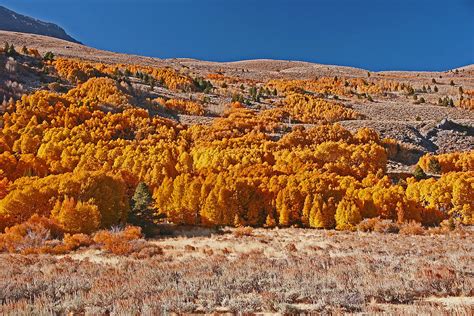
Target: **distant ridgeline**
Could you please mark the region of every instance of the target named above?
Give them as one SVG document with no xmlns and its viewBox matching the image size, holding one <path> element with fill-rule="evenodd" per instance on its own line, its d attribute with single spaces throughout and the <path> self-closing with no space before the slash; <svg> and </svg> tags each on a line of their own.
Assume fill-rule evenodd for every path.
<svg viewBox="0 0 474 316">
<path fill-rule="evenodd" d="M 41 21 L 30 17 L 19 14 L 4 7 L 0 5 L 0 30 L 35 34 L 58 38 L 68 41 L 81 44 L 81 43 L 70 36 L 66 33 L 64 29 L 55 24 Z"/>
</svg>

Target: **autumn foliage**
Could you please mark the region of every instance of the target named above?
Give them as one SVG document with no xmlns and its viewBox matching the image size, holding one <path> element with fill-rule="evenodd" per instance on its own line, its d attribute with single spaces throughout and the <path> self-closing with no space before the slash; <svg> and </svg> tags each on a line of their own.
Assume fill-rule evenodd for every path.
<svg viewBox="0 0 474 316">
<path fill-rule="evenodd" d="M 304 123 L 317 123 L 321 121 L 328 122 L 334 122 L 342 120 L 360 119 L 363 116 L 353 110 L 345 107 L 340 103 L 332 101 L 329 101 L 311 96 L 298 93 L 291 93 L 286 96 L 284 103 L 285 103 L 284 109 L 290 114 L 292 118 Z"/>
<path fill-rule="evenodd" d="M 465 90 L 467 91 L 463 91 L 462 96 L 458 103 L 456 105 L 461 108 L 464 109 L 470 110 L 474 110 L 474 90 Z"/>
<path fill-rule="evenodd" d="M 368 80 L 361 78 L 354 78 L 323 77 L 312 80 L 270 80 L 266 86 L 272 89 L 277 89 L 278 92 L 286 94 L 310 92 L 325 95 L 330 95 L 347 96 L 367 94 L 380 95 L 389 92 L 405 92 L 414 89 L 409 84 L 386 80 Z"/>
<path fill-rule="evenodd" d="M 55 69 L 62 78 L 75 86 L 64 94 L 42 91 L 23 96 L 3 116 L 3 127 L 0 131 L 0 226 L 3 249 L 24 252 L 41 250 L 34 245 L 22 244 L 32 234 L 40 235 L 59 230 L 65 235 L 62 247 L 75 247 L 93 242 L 114 253 L 129 253 L 131 245 L 123 242 L 137 239 L 140 233 L 129 229 L 120 234 L 105 232 L 95 235 L 92 241 L 85 237 L 99 230 L 126 224 L 132 195 L 138 183 L 146 183 L 153 195 L 151 212 L 177 224 L 283 227 L 293 226 L 317 228 L 355 229 L 365 219 L 378 218 L 400 223 L 414 221 L 427 225 L 435 225 L 450 217 L 467 224 L 474 224 L 473 165 L 473 152 L 423 157 L 418 164 L 427 171 L 430 159 L 436 159 L 442 174 L 440 179 L 409 180 L 405 183 L 395 184 L 386 176 L 388 158 L 396 142 L 380 139 L 376 131 L 366 128 L 353 133 L 334 123 L 339 120 L 360 119 L 361 115 L 341 103 L 308 93 L 304 90 L 347 94 L 351 91 L 378 93 L 407 88 L 387 81 L 367 82 L 361 79 L 344 79 L 322 78 L 315 81 L 274 81 L 267 85 L 286 95 L 282 103 L 273 108 L 258 111 L 236 105 L 211 123 L 186 126 L 150 113 L 126 85 L 116 78 L 117 73 L 126 73 L 133 76 L 145 73 L 162 85 L 173 90 L 192 91 L 196 88 L 192 78 L 170 69 L 127 65 L 105 65 L 61 58 L 53 62 Z M 176 112 L 197 115 L 205 114 L 202 105 L 192 100 L 159 98 L 151 101 Z M 306 128 L 299 126 L 291 129 L 285 123 L 288 119 L 317 125 Z M 214 74 L 213 80 L 224 79 Z"/>
<path fill-rule="evenodd" d="M 29 219 L 22 223 L 5 229 L 5 233 L 0 234 L 0 251 L 7 251 L 12 253 L 31 254 L 64 254 L 82 247 L 87 247 L 94 246 L 108 252 L 118 255 L 124 255 L 139 251 L 148 246 L 138 243 L 142 237 L 140 227 L 129 226 L 119 230 L 101 230 L 91 235 L 81 233 L 73 234 L 65 233 L 60 224 L 56 220 L 34 215 Z"/>
<path fill-rule="evenodd" d="M 163 106 L 167 109 L 175 111 L 179 113 L 185 114 L 196 115 L 204 115 L 204 109 L 202 105 L 194 101 L 185 100 L 181 99 L 169 99 L 167 100 L 163 98 L 158 98 L 152 101 L 159 105 Z"/>
<path fill-rule="evenodd" d="M 468 151 L 466 152 L 458 152 L 436 155 L 426 155 L 420 158 L 419 163 L 418 163 L 425 172 L 444 173 L 453 172 L 465 172 L 474 170 L 474 151 Z"/>
</svg>

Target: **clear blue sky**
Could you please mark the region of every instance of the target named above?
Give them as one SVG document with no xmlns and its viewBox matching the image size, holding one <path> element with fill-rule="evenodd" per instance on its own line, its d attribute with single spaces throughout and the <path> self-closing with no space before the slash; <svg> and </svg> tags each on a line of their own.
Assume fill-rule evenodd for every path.
<svg viewBox="0 0 474 316">
<path fill-rule="evenodd" d="M 371 70 L 443 70 L 474 63 L 474 0 L 259 0 L 48 0 L 0 0 L 0 4 L 20 13 L 56 23 L 65 28 L 67 32 L 87 45 L 102 49 L 163 58 L 176 57 L 188 57 L 206 60 L 221 61 L 261 58 L 310 61 L 320 63 L 345 65 L 365 68 Z"/>
</svg>

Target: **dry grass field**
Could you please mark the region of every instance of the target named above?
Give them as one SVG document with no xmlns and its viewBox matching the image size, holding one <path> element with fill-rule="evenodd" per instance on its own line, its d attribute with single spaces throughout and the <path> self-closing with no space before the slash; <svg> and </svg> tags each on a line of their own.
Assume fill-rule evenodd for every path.
<svg viewBox="0 0 474 316">
<path fill-rule="evenodd" d="M 0 255 L 0 315 L 43 315 L 58 314 L 81 315 L 154 315 L 175 313 L 257 313 L 286 314 L 290 313 L 424 315 L 472 315 L 474 308 L 474 231 L 467 229 L 459 229 L 446 234 L 438 234 L 434 231 L 424 231 L 422 235 L 344 232 L 296 229 L 255 229 L 243 228 L 218 231 L 187 230 L 177 234 L 146 241 L 162 250 L 136 253 L 129 256 L 117 256 L 94 249 L 79 250 L 66 256 L 40 255 L 36 256 Z"/>
</svg>

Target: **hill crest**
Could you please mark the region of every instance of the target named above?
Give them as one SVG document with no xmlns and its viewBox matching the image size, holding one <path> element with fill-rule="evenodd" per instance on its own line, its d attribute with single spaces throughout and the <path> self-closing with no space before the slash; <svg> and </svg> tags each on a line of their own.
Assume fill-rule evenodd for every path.
<svg viewBox="0 0 474 316">
<path fill-rule="evenodd" d="M 81 43 L 66 33 L 64 29 L 54 23 L 46 22 L 27 16 L 17 13 L 3 6 L 0 6 L 0 30 L 35 34 L 48 36 L 57 38 L 76 43 Z"/>
</svg>

